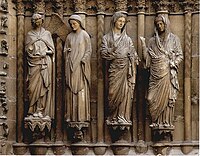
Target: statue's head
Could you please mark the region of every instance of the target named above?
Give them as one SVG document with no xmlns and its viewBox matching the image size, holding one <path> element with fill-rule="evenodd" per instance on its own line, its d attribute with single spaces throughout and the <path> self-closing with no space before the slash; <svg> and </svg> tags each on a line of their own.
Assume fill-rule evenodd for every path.
<svg viewBox="0 0 200 156">
<path fill-rule="evenodd" d="M 31 21 L 33 28 L 35 28 L 39 27 L 43 24 L 44 20 L 43 15 L 36 13 L 34 13 L 31 19 Z"/>
<path fill-rule="evenodd" d="M 122 12 L 120 11 L 117 12 L 116 11 L 112 17 L 111 22 L 111 29 L 115 28 L 114 27 L 118 29 L 121 29 L 122 32 L 124 28 L 126 23 L 127 23 L 126 15 Z"/>
<path fill-rule="evenodd" d="M 68 21 L 70 25 L 70 26 L 74 32 L 75 31 L 76 31 L 80 28 L 82 28 L 84 30 L 86 29 L 84 28 L 82 20 L 80 16 L 78 15 L 74 15 L 76 14 L 70 16 Z"/>
<path fill-rule="evenodd" d="M 169 33 L 170 31 L 170 23 L 168 17 L 163 16 L 163 15 L 160 14 L 156 16 L 154 22 L 156 29 L 157 30 L 159 34 L 164 33 Z"/>
</svg>

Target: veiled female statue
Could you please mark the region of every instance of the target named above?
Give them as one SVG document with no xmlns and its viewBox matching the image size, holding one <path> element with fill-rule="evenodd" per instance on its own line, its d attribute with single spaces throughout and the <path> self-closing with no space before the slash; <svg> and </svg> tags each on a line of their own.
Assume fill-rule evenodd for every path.
<svg viewBox="0 0 200 156">
<path fill-rule="evenodd" d="M 54 118 L 54 104 L 53 83 L 54 53 L 55 51 L 53 41 L 50 32 L 46 30 L 42 27 L 43 20 L 43 16 L 39 14 L 35 13 L 33 15 L 31 20 L 33 29 L 29 31 L 26 37 L 26 48 L 28 67 L 28 75 L 27 73 L 28 87 L 29 107 L 28 114 L 32 114 L 35 117 L 44 117 L 48 116 L 52 118 Z"/>
<path fill-rule="evenodd" d="M 126 25 L 127 21 L 126 16 L 121 12 L 116 12 L 112 17 L 110 25 L 110 31 L 104 36 L 102 40 L 101 53 L 102 58 L 109 62 L 108 77 L 108 105 L 108 115 L 107 124 L 116 124 L 120 123 L 121 124 L 126 123 L 130 124 L 131 122 L 130 118 L 131 112 L 132 103 L 134 92 L 136 72 L 136 65 L 138 57 L 133 45 L 132 39 L 126 34 Z"/>
<path fill-rule="evenodd" d="M 154 24 L 155 22 L 155 35 L 150 39 L 148 44 L 148 48 L 146 48 L 145 43 L 145 39 L 141 37 L 142 42 L 143 46 L 143 57 L 146 62 L 145 66 L 150 69 L 150 73 L 149 84 L 147 99 L 152 120 L 150 127 L 173 127 L 174 107 L 175 102 L 177 99 L 177 94 L 179 90 L 179 85 L 177 76 L 178 70 L 179 65 L 183 58 L 183 56 L 180 41 L 177 36 L 170 32 L 169 25 L 169 20 L 162 15 L 158 15 L 155 19 Z"/>
<path fill-rule="evenodd" d="M 67 36 L 64 49 L 65 59 L 65 67 L 66 89 L 66 109 L 65 118 L 67 122 L 81 122 L 90 121 L 90 91 L 89 93 L 90 85 L 90 79 L 91 71 L 90 62 L 92 50 L 90 37 L 84 28 L 81 17 L 78 15 L 71 15 L 68 21 L 72 29 L 72 32 Z"/>
</svg>

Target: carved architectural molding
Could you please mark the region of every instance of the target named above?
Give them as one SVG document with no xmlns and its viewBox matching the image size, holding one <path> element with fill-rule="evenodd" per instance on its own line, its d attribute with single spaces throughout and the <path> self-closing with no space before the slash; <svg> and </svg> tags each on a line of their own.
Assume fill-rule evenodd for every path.
<svg viewBox="0 0 200 156">
<path fill-rule="evenodd" d="M 126 13 L 127 9 L 127 0 L 115 0 L 115 4 L 116 6 L 115 10 L 118 11 L 125 11 Z"/>
<path fill-rule="evenodd" d="M 1 119 L 0 126 L 1 130 L 0 131 L 1 132 L 0 136 L 0 140 L 6 140 L 8 136 L 9 132 L 9 130 L 8 125 L 6 121 L 7 121 L 7 115 L 6 117 L 8 110 L 7 102 L 6 89 L 6 81 L 2 80 L 0 82 L 0 121 Z M 0 75 L 0 76 L 4 76 L 5 75 Z"/>
<path fill-rule="evenodd" d="M 1 40 L 0 54 L 1 55 L 7 56 L 8 54 L 8 44 L 6 40 L 4 39 Z"/>
<path fill-rule="evenodd" d="M 67 1 L 64 0 L 56 0 L 52 1 L 52 6 L 55 13 L 58 13 L 62 18 L 63 12 L 63 3 Z"/>
<path fill-rule="evenodd" d="M 34 132 L 36 127 L 38 127 L 41 132 L 46 128 L 47 128 L 49 132 L 51 129 L 51 121 L 50 117 L 46 117 L 42 118 L 30 116 L 29 117 L 25 117 L 24 121 L 25 123 L 25 128 L 30 128 L 31 131 Z"/>
<path fill-rule="evenodd" d="M 156 11 L 157 12 L 161 12 L 159 11 L 163 12 L 161 11 L 167 11 L 168 13 L 170 6 L 173 4 L 167 0 L 160 0 L 158 1 L 154 0 L 152 4 L 153 6 Z"/>
<path fill-rule="evenodd" d="M 76 12 L 86 12 L 86 0 L 73 0 L 74 10 Z"/>
<path fill-rule="evenodd" d="M 0 11 L 5 12 L 3 13 L 8 13 L 8 1 L 6 0 L 1 0 L 0 7 Z"/>
<path fill-rule="evenodd" d="M 33 8 L 35 13 L 39 13 L 44 14 L 45 12 L 45 1 L 43 0 L 34 0 L 33 3 Z"/>
<path fill-rule="evenodd" d="M 180 5 L 183 9 L 185 12 L 189 11 L 192 12 L 190 11 L 195 11 L 199 10 L 199 6 L 200 2 L 196 0 L 184 0 L 184 1 L 180 3 Z"/>
<path fill-rule="evenodd" d="M 138 0 L 137 3 L 137 4 L 136 8 L 138 12 L 145 12 L 145 11 L 148 7 L 147 8 L 145 0 Z"/>
<path fill-rule="evenodd" d="M 100 12 L 105 12 L 105 4 L 106 6 L 105 0 L 98 0 L 97 3 L 97 11 Z"/>
<path fill-rule="evenodd" d="M 8 136 L 9 132 L 8 124 L 5 122 L 0 122 L 1 132 L 4 132 L 0 134 L 0 140 L 6 140 Z"/>
<path fill-rule="evenodd" d="M 25 11 L 24 5 L 23 2 L 19 1 L 21 2 L 18 2 L 16 3 L 17 15 L 24 15 Z"/>
<path fill-rule="evenodd" d="M 8 21 L 8 17 L 6 15 L 2 15 L 1 18 L 1 23 L 0 34 L 6 34 L 6 30 L 4 29 L 8 28 L 7 21 Z"/>
<path fill-rule="evenodd" d="M 8 110 L 7 102 L 6 89 L 6 82 L 5 81 L 1 81 L 0 84 L 0 109 L 1 107 L 0 115 L 0 119 L 7 119 L 7 117 L 5 116 Z"/>
</svg>

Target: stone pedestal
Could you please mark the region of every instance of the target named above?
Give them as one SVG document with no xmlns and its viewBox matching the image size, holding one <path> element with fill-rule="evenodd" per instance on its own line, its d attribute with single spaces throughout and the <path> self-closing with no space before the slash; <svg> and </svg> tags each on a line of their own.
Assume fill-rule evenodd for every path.
<svg viewBox="0 0 200 156">
<path fill-rule="evenodd" d="M 170 142 L 173 141 L 173 136 L 174 126 L 170 126 L 166 127 L 162 126 L 155 126 L 153 127 L 152 128 L 153 141 L 155 143 L 152 145 L 154 152 L 154 154 L 159 155 L 157 154 L 165 155 L 169 155 L 169 153 L 171 149 L 171 147 Z"/>
<path fill-rule="evenodd" d="M 115 123 L 107 121 L 107 125 L 109 128 L 111 137 L 113 144 L 111 146 L 112 149 L 114 154 L 117 155 L 127 155 L 129 152 L 130 148 L 130 144 L 128 138 L 131 138 L 129 137 L 128 137 L 128 133 L 131 125 L 133 124 L 131 123 Z"/>
<path fill-rule="evenodd" d="M 51 118 L 48 116 L 40 118 L 42 117 L 27 116 L 29 117 L 25 117 L 24 121 L 25 129 L 29 130 L 32 136 L 31 135 L 33 142 L 34 143 L 30 144 L 29 150 L 31 154 L 36 155 L 45 155 L 47 151 L 48 147 L 47 147 L 45 142 L 44 141 L 44 137 L 47 136 L 51 129 Z"/>
<path fill-rule="evenodd" d="M 75 155 L 84 155 L 88 153 L 89 152 L 88 145 L 86 141 L 85 136 L 86 131 L 89 126 L 89 123 L 87 122 L 65 122 L 67 123 L 67 127 L 69 134 L 68 133 L 69 140 L 70 140 L 72 144 L 71 145 L 72 154 Z"/>
</svg>

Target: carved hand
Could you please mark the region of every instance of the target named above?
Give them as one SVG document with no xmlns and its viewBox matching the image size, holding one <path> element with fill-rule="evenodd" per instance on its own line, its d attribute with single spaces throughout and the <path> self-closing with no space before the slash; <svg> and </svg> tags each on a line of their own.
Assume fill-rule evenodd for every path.
<svg viewBox="0 0 200 156">
<path fill-rule="evenodd" d="M 46 53 L 47 54 L 51 54 L 49 55 L 53 54 L 51 50 L 47 50 Z"/>
<path fill-rule="evenodd" d="M 140 39 L 142 43 L 143 44 L 141 45 L 146 47 L 145 38 L 141 36 L 140 35 Z"/>
</svg>

